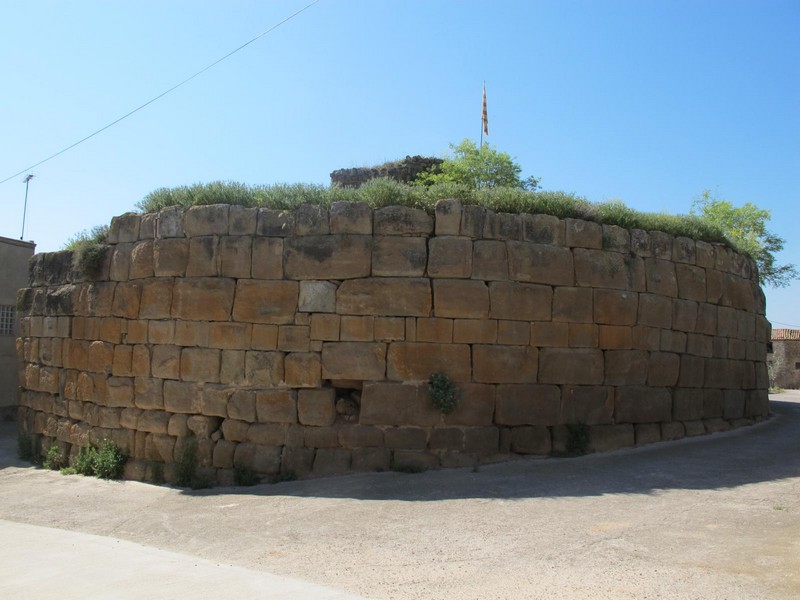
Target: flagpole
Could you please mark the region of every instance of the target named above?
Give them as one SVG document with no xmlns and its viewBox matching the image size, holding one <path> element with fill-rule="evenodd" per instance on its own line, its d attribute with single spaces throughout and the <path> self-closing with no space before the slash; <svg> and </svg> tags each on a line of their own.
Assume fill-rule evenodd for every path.
<svg viewBox="0 0 800 600">
<path fill-rule="evenodd" d="M 480 148 L 482 148 L 483 144 L 484 127 L 485 117 L 486 104 L 486 100 L 485 79 L 483 82 L 483 106 L 481 122 L 480 143 Z"/>
</svg>

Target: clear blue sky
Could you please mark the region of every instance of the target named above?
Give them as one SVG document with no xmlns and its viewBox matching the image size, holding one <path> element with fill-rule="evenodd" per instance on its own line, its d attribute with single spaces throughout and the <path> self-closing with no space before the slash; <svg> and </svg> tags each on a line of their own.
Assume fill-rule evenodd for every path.
<svg viewBox="0 0 800 600">
<path fill-rule="evenodd" d="M 525 174 L 542 177 L 542 188 L 574 192 L 597 202 L 617 197 L 637 210 L 685 213 L 704 188 L 737 204 L 749 201 L 772 211 L 771 229 L 788 241 L 779 261 L 800 263 L 798 182 L 800 170 L 800 3 L 796 0 L 557 0 L 541 1 L 397 0 L 324 0 L 193 81 L 98 136 L 32 171 L 25 238 L 36 241 L 41 252 L 59 249 L 70 236 L 129 210 L 153 188 L 224 179 L 254 184 L 285 182 L 329 183 L 328 174 L 337 168 L 370 165 L 412 154 L 443 155 L 451 142 L 480 135 L 481 82 L 487 80 L 490 143 L 516 157 Z M 0 180 L 84 137 L 174 85 L 307 4 L 311 0 L 202 2 L 138 0 L 134 2 L 32 0 L 3 3 L 0 27 L 0 71 L 5 81 L 0 99 Z M 0 186 L 0 235 L 19 239 L 25 187 L 21 175 Z M 768 315 L 777 326 L 800 325 L 800 283 L 783 290 L 768 289 Z"/>
</svg>

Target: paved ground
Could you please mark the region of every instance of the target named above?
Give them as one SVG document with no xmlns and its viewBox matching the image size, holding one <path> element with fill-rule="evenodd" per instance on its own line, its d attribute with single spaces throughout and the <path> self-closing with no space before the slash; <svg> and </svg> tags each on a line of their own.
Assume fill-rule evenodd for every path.
<svg viewBox="0 0 800 600">
<path fill-rule="evenodd" d="M 132 482 L 108 482 L 32 469 L 15 459 L 16 440 L 13 428 L 0 428 L 0 598 L 172 598 L 182 596 L 225 598 L 346 598 L 348 593 L 368 598 L 549 599 L 795 599 L 800 597 L 800 391 L 773 396 L 774 419 L 733 432 L 576 459 L 526 460 L 480 468 L 415 474 L 377 473 L 245 488 L 223 488 L 193 492 Z"/>
</svg>

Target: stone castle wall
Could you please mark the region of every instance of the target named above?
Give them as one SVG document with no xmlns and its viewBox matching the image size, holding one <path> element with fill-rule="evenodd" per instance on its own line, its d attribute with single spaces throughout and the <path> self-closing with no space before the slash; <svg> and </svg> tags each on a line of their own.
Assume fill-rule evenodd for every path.
<svg viewBox="0 0 800 600">
<path fill-rule="evenodd" d="M 416 156 L 407 156 L 403 159 L 372 167 L 340 169 L 330 173 L 331 185 L 355 188 L 373 179 L 386 177 L 404 183 L 413 183 L 419 174 L 432 170 L 437 171 L 444 160 L 439 158 Z"/>
<path fill-rule="evenodd" d="M 570 424 L 588 425 L 588 451 L 601 451 L 711 432 L 754 422 L 768 415 L 766 348 L 770 330 L 753 262 L 724 247 L 663 234 L 542 215 L 509 215 L 441 200 L 434 215 L 400 206 L 374 210 L 361 203 L 337 203 L 330 207 L 303 206 L 291 212 L 221 205 L 166 209 L 155 214 L 127 214 L 113 219 L 105 265 L 95 280 L 87 281 L 74 271 L 71 252 L 36 254 L 31 262 L 31 287 L 20 291 L 21 430 L 54 440 L 74 455 L 78 447 L 110 437 L 131 456 L 125 476 L 144 479 L 152 465 L 163 462 L 168 479 L 187 436 L 195 435 L 201 473 L 210 479 L 230 484 L 236 466 L 271 475 L 324 475 L 352 470 L 413 469 L 467 465 L 519 455 L 546 455 L 565 451 Z M 432 406 L 427 383 L 432 373 L 444 373 L 457 385 L 458 408 L 446 416 Z"/>
</svg>

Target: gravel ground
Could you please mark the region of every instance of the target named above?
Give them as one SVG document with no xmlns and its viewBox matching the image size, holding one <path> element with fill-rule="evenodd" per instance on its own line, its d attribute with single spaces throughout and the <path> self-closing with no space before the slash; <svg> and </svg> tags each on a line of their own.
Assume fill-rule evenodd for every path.
<svg viewBox="0 0 800 600">
<path fill-rule="evenodd" d="M 281 580 L 292 589 L 300 581 L 316 584 L 295 597 L 335 598 L 337 591 L 369 598 L 548 599 L 800 599 L 800 391 L 772 396 L 772 419 L 757 425 L 726 433 L 571 459 L 522 460 L 490 466 L 414 474 L 390 473 L 363 474 L 252 487 L 189 491 L 134 482 L 109 482 L 34 469 L 15 459 L 16 435 L 13 426 L 0 427 L 0 539 L 11 540 L 0 549 L 0 597 L 51 597 L 30 587 L 30 572 L 40 570 L 42 578 L 68 559 L 55 550 L 63 536 L 72 533 L 72 552 L 89 557 L 92 544 L 128 542 L 147 547 L 138 552 L 187 576 L 179 560 L 203 567 L 191 572 L 206 597 L 282 598 Z M 134 566 L 128 553 L 93 571 L 101 590 L 105 576 L 109 590 Z M 257 591 L 225 596 L 209 585 L 260 576 Z M 95 598 L 79 580 L 62 574 L 59 597 Z M 119 597 L 158 597 L 134 580 Z M 12 554 L 25 568 L 10 568 Z M 38 527 L 26 537 L 22 524 Z"/>
</svg>

